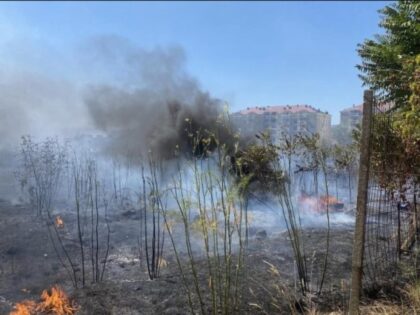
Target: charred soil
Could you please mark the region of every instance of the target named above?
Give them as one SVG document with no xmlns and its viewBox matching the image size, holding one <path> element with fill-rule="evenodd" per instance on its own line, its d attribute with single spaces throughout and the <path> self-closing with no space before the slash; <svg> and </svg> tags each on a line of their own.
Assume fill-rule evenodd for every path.
<svg viewBox="0 0 420 315">
<path fill-rule="evenodd" d="M 23 205 L 13 205 L 1 200 L 0 205 L 0 299 L 0 314 L 8 314 L 16 302 L 28 299 L 38 299 L 43 290 L 58 283 L 80 307 L 77 314 L 119 314 L 185 314 L 189 312 L 186 292 L 173 253 L 168 240 L 164 253 L 165 263 L 160 278 L 152 281 L 148 277 L 143 259 L 139 253 L 139 223 L 136 211 L 132 210 L 115 214 L 112 218 L 110 254 L 104 281 L 96 284 L 87 284 L 84 288 L 74 289 L 57 257 L 49 239 L 45 222 L 36 216 L 32 210 Z M 329 310 L 340 309 L 347 299 L 349 278 L 351 269 L 351 248 L 353 236 L 352 226 L 341 225 L 332 228 L 328 270 L 325 281 L 323 298 L 294 295 L 297 284 L 292 252 L 287 233 L 280 231 L 274 234 L 261 231 L 251 236 L 245 255 L 244 281 L 240 290 L 242 298 L 239 314 L 261 314 L 274 312 L 273 303 L 280 303 L 285 315 L 289 313 L 291 304 L 296 303 L 302 306 L 312 302 L 317 303 L 319 309 Z M 326 229 L 317 228 L 304 230 L 304 241 L 311 288 L 315 291 L 319 284 L 318 275 L 325 256 Z M 197 255 L 197 265 L 202 289 L 206 299 L 210 299 L 210 292 L 204 292 L 209 280 L 205 277 L 206 259 Z M 70 224 L 74 218 L 69 211 L 61 214 L 64 224 Z M 65 244 L 70 254 L 78 252 L 77 246 L 69 241 Z M 279 271 L 274 277 L 269 266 L 273 266 Z M 281 286 L 286 292 L 281 293 L 277 290 Z"/>
</svg>

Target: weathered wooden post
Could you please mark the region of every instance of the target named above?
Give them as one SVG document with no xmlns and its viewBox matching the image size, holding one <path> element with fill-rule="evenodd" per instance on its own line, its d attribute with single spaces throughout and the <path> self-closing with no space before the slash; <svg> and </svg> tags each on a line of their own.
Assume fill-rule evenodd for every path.
<svg viewBox="0 0 420 315">
<path fill-rule="evenodd" d="M 415 239 L 417 245 L 418 234 L 419 232 L 418 220 L 417 203 L 417 185 L 418 184 L 414 183 L 414 190 L 413 201 L 414 217 L 415 225 L 414 223 L 415 233 Z"/>
<path fill-rule="evenodd" d="M 359 315 L 359 306 L 362 287 L 363 259 L 364 253 L 365 229 L 368 195 L 369 170 L 371 147 L 370 149 L 371 137 L 372 111 L 373 107 L 373 92 L 367 89 L 364 93 L 362 131 L 361 138 L 360 161 L 358 187 L 357 202 L 357 210 L 353 245 L 352 264 L 351 293 L 350 291 L 349 312 L 350 315 Z"/>
<path fill-rule="evenodd" d="M 398 206 L 397 209 L 397 246 L 397 251 L 398 261 L 400 261 L 401 257 L 402 246 L 401 235 L 401 213 L 400 206 Z"/>
</svg>

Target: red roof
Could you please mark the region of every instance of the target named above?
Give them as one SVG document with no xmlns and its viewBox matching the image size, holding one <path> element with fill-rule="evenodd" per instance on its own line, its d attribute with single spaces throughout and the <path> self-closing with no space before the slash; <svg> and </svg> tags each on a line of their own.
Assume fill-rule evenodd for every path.
<svg viewBox="0 0 420 315">
<path fill-rule="evenodd" d="M 320 110 L 316 109 L 309 105 L 290 105 L 280 106 L 279 105 L 275 106 L 255 107 L 254 107 L 239 111 L 239 113 L 244 115 L 251 114 L 277 113 L 294 113 L 309 112 L 314 113 L 321 112 Z"/>
</svg>

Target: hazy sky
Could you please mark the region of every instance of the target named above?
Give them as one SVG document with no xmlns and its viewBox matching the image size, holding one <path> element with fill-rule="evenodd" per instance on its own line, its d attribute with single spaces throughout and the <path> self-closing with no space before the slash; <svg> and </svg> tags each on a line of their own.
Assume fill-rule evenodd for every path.
<svg viewBox="0 0 420 315">
<path fill-rule="evenodd" d="M 339 110 L 361 102 L 363 89 L 355 68 L 359 60 L 356 50 L 357 44 L 379 32 L 379 15 L 377 11 L 390 2 L 327 2 L 85 2 L 46 2 L 42 3 L 26 2 L 0 2 L 0 72 L 26 71 L 64 79 L 78 79 L 81 67 L 75 66 L 74 60 L 83 48 L 83 42 L 96 35 L 115 35 L 125 37 L 137 45 L 149 50 L 156 47 L 179 46 L 185 50 L 187 68 L 191 75 L 197 78 L 202 87 L 214 96 L 228 101 L 232 110 L 259 105 L 308 104 L 330 112 L 333 116 L 333 123 L 338 123 Z M 91 76 L 101 76 L 93 72 Z"/>
</svg>

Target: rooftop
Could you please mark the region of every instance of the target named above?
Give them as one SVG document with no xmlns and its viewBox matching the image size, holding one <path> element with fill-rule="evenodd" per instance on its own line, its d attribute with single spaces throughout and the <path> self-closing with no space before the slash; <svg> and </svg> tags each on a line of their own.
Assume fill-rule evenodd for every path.
<svg viewBox="0 0 420 315">
<path fill-rule="evenodd" d="M 381 111 L 386 111 L 390 109 L 394 106 L 394 104 L 390 102 L 386 102 L 388 103 L 380 103 L 376 105 L 376 108 L 380 110 Z M 363 104 L 359 104 L 361 105 L 353 105 L 353 106 L 342 110 L 341 112 L 349 112 L 354 111 L 363 112 Z"/>
<path fill-rule="evenodd" d="M 363 112 L 363 104 L 359 104 L 361 105 L 353 105 L 353 106 L 342 110 L 341 112 L 349 112 L 354 111 Z"/>
<path fill-rule="evenodd" d="M 324 112 L 309 105 L 274 105 L 276 106 L 253 107 L 249 107 L 245 109 L 238 112 L 238 113 L 243 115 L 254 114 L 276 113 L 280 114 L 283 113 L 300 113 L 304 112 L 317 113 L 324 113 Z"/>
</svg>

